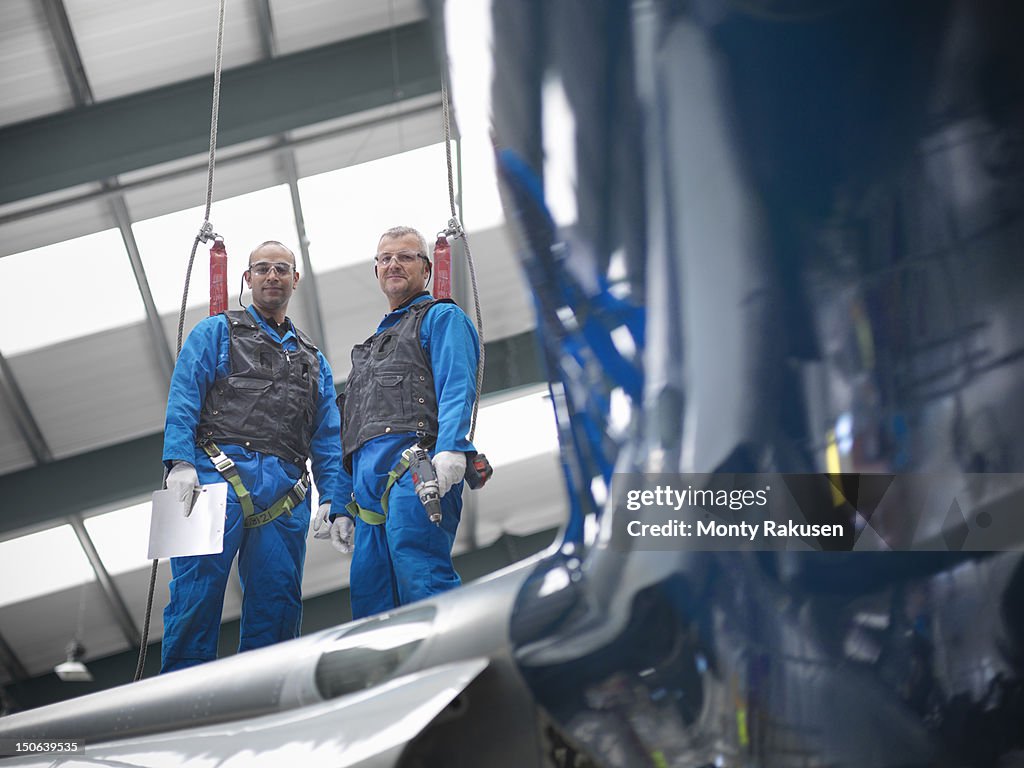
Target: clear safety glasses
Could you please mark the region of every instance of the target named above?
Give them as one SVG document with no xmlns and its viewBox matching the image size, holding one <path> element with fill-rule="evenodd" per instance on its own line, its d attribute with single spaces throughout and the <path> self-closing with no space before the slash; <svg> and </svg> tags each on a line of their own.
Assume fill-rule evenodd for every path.
<svg viewBox="0 0 1024 768">
<path fill-rule="evenodd" d="M 410 251 L 401 251 L 393 253 L 386 252 L 375 255 L 375 263 L 379 266 L 388 266 L 394 258 L 399 264 L 406 266 L 412 263 L 419 258 L 427 259 L 421 253 Z"/>
<path fill-rule="evenodd" d="M 278 277 L 287 277 L 292 273 L 293 267 L 290 263 L 282 262 L 258 262 L 249 266 L 249 270 L 255 275 L 260 276 L 267 276 L 272 270 Z"/>
</svg>

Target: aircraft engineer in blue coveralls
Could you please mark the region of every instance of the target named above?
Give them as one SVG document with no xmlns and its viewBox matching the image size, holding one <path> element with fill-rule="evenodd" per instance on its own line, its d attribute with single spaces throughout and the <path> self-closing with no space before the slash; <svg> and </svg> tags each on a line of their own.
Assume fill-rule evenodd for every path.
<svg viewBox="0 0 1024 768">
<path fill-rule="evenodd" d="M 353 369 L 346 382 L 342 412 L 343 467 L 333 497 L 338 502 L 314 521 L 315 538 L 329 538 L 341 552 L 354 552 L 349 575 L 353 619 L 368 616 L 454 588 L 462 582 L 453 565 L 451 553 L 461 515 L 466 453 L 474 450 L 468 439 L 475 396 L 478 359 L 478 335 L 467 315 L 454 302 L 434 299 L 426 289 L 432 269 L 425 239 L 416 229 L 395 226 L 380 237 L 375 258 L 375 274 L 390 307 L 373 336 L 352 350 Z M 399 468 L 404 450 L 417 443 L 430 452 L 439 487 L 442 516 L 439 526 L 432 523 L 414 490 L 412 472 L 405 471 L 389 486 L 389 473 Z"/>
<path fill-rule="evenodd" d="M 229 482 L 223 553 L 171 559 L 170 599 L 164 613 L 163 673 L 216 659 L 224 595 L 232 561 L 237 553 L 242 596 L 239 652 L 297 637 L 302 620 L 301 585 L 310 515 L 306 462 L 309 457 L 316 486 L 321 489 L 320 511 L 327 515 L 341 466 L 340 421 L 331 369 L 322 353 L 286 316 L 287 307 L 300 278 L 292 251 L 277 241 L 267 241 L 252 251 L 244 277 L 252 292 L 252 305 L 243 311 L 230 311 L 202 320 L 190 333 L 177 359 L 170 386 L 165 423 L 163 461 L 170 468 L 166 486 L 188 501 L 198 484 Z"/>
</svg>

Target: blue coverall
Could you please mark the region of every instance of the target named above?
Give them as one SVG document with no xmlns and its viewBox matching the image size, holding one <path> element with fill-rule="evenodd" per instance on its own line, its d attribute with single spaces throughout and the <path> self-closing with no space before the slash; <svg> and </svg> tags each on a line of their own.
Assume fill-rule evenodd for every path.
<svg viewBox="0 0 1024 768">
<path fill-rule="evenodd" d="M 301 622 L 301 585 L 310 513 L 310 496 L 290 512 L 262 526 L 246 529 L 242 526 L 243 511 L 230 484 L 222 554 L 171 558 L 170 600 L 164 612 L 162 672 L 188 667 L 215 659 L 226 585 L 232 560 L 238 554 L 238 571 L 243 592 L 239 652 L 265 646 L 298 636 Z M 209 386 L 230 373 L 228 321 L 222 314 L 202 320 L 189 335 L 179 355 L 172 377 L 166 414 L 163 459 L 168 466 L 177 459 L 194 464 L 201 484 L 225 482 L 201 447 L 197 447 L 196 430 Z M 318 402 L 310 451 L 314 481 L 323 494 L 319 502 L 329 501 L 341 466 L 340 419 L 331 370 L 324 356 L 318 352 L 320 369 Z M 289 491 L 300 477 L 300 469 L 277 456 L 251 451 L 237 445 L 217 443 L 223 452 L 234 461 L 257 510 L 266 509 Z M 278 340 L 286 350 L 297 350 L 298 342 L 291 328 L 281 338 L 251 305 L 248 310 L 272 340 Z"/>
<path fill-rule="evenodd" d="M 357 517 L 350 574 L 350 591 L 353 618 L 362 618 L 460 586 L 461 580 L 452 563 L 451 552 L 461 515 L 463 481 L 457 484 L 441 499 L 442 521 L 440 526 L 431 523 L 413 488 L 411 472 L 406 472 L 389 492 L 387 521 L 380 525 L 369 525 Z M 475 396 L 478 359 L 478 334 L 466 314 L 455 304 L 437 304 L 428 311 L 420 328 L 420 342 L 430 359 L 438 405 L 438 437 L 431 455 L 444 451 L 472 451 L 474 446 L 467 440 Z M 386 486 L 388 472 L 397 465 L 404 450 L 416 442 L 415 432 L 380 435 L 364 443 L 353 453 L 351 477 L 342 467 L 331 517 L 335 517 L 352 497 L 364 508 L 382 513 L 381 497 Z M 378 333 L 396 324 L 407 310 L 404 306 L 386 315 L 377 328 Z M 409 303 L 432 300 L 427 293 Z M 346 402 L 346 408 L 358 405 Z"/>
</svg>

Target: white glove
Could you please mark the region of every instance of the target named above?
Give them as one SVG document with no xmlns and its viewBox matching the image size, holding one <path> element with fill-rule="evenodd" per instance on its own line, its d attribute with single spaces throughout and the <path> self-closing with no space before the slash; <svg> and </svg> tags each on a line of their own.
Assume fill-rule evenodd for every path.
<svg viewBox="0 0 1024 768">
<path fill-rule="evenodd" d="M 344 554 L 352 554 L 354 547 L 354 520 L 347 515 L 342 514 L 336 517 L 330 529 L 330 534 L 331 542 L 335 549 Z"/>
<path fill-rule="evenodd" d="M 439 486 L 439 494 L 442 498 L 452 487 L 463 479 L 466 467 L 466 453 L 450 451 L 443 451 L 434 456 L 432 462 Z"/>
<path fill-rule="evenodd" d="M 174 493 L 175 498 L 186 503 L 186 518 L 190 515 L 192 509 L 193 493 L 199 490 L 199 483 L 196 471 L 193 465 L 184 461 L 175 461 L 166 479 L 166 488 Z"/>
<path fill-rule="evenodd" d="M 315 539 L 327 540 L 331 537 L 329 532 L 331 525 L 329 518 L 331 510 L 331 502 L 326 502 L 319 505 L 317 512 L 312 525 Z"/>
<path fill-rule="evenodd" d="M 314 539 L 330 540 L 335 549 L 344 554 L 349 554 L 353 551 L 354 522 L 348 515 L 338 515 L 334 522 L 330 522 L 331 504 L 327 502 L 319 506 L 318 511 L 313 523 Z"/>
</svg>

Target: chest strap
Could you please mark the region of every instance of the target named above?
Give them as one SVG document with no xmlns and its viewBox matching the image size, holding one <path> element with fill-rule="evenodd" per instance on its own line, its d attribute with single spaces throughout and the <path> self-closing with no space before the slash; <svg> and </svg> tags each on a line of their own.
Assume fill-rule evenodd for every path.
<svg viewBox="0 0 1024 768">
<path fill-rule="evenodd" d="M 266 510 L 257 512 L 254 506 L 251 495 L 242 482 L 240 475 L 234 462 L 222 452 L 213 441 L 205 441 L 201 444 L 215 468 L 234 490 L 243 511 L 243 527 L 254 528 L 271 522 L 282 514 L 291 515 L 291 511 L 303 501 L 308 489 L 308 476 L 305 470 L 292 488 Z"/>
<path fill-rule="evenodd" d="M 347 504 L 345 509 L 354 518 L 358 516 L 363 522 L 372 525 L 378 525 L 385 522 L 388 511 L 388 499 L 391 489 L 408 470 L 411 462 L 411 449 L 406 449 L 402 454 L 400 461 L 389 471 L 386 486 L 381 499 L 382 514 L 361 507 L 354 499 Z"/>
</svg>

